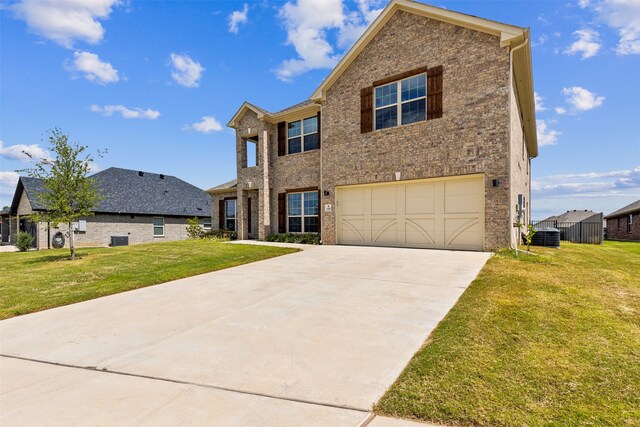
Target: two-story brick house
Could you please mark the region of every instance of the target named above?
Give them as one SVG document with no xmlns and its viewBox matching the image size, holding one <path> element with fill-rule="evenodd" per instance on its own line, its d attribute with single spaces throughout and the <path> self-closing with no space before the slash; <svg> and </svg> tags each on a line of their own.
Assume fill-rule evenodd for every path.
<svg viewBox="0 0 640 427">
<path fill-rule="evenodd" d="M 524 223 L 530 219 L 530 159 L 537 156 L 537 148 L 529 30 L 406 0 L 392 0 L 307 101 L 273 114 L 245 101 L 228 125 L 236 130 L 237 160 L 237 180 L 211 189 L 213 217 L 221 228 L 235 227 L 240 238 L 264 238 L 271 233 L 294 232 L 320 232 L 323 243 L 482 250 L 515 245 L 520 233 L 512 226 L 519 211 Z M 248 159 L 249 148 L 255 143 L 255 159 Z"/>
</svg>

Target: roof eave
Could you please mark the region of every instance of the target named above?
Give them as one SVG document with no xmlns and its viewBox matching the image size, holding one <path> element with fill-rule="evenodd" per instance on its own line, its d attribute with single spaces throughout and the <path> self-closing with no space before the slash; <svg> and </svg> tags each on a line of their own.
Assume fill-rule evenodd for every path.
<svg viewBox="0 0 640 427">
<path fill-rule="evenodd" d="M 530 159 L 538 156 L 538 147 L 536 123 L 534 91 L 531 52 L 530 35 L 528 27 L 518 41 L 516 38 L 511 43 L 525 43 L 524 47 L 518 50 L 513 52 L 513 74 L 515 79 L 518 98 L 523 118 L 523 124 L 528 151 Z"/>
</svg>

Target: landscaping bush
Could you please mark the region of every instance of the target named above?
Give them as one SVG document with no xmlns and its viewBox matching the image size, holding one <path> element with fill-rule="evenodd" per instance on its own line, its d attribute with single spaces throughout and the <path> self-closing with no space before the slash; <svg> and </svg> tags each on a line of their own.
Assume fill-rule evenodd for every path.
<svg viewBox="0 0 640 427">
<path fill-rule="evenodd" d="M 187 220 L 188 225 L 186 229 L 189 239 L 197 239 L 202 238 L 204 234 L 204 230 L 202 226 L 201 226 L 197 217 L 195 217 Z"/>
<path fill-rule="evenodd" d="M 214 230 L 206 231 L 202 233 L 201 238 L 205 239 L 218 240 L 237 240 L 237 232 L 233 231 L 221 229 L 217 229 L 219 230 Z"/>
<path fill-rule="evenodd" d="M 16 240 L 16 247 L 17 247 L 19 251 L 24 252 L 29 250 L 30 249 L 33 242 L 33 238 L 29 233 L 25 232 L 19 232 L 17 237 Z"/>
<path fill-rule="evenodd" d="M 281 234 L 272 234 L 268 236 L 265 240 L 269 242 L 294 243 L 303 244 L 320 245 L 320 235 L 313 233 L 283 233 Z"/>
</svg>

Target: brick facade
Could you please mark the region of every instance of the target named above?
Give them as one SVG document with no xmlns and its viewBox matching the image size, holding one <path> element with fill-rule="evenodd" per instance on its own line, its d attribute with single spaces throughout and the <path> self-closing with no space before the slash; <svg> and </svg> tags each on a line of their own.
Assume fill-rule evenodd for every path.
<svg viewBox="0 0 640 427">
<path fill-rule="evenodd" d="M 618 216 L 613 218 L 609 217 L 607 219 L 607 239 L 616 240 L 636 241 L 640 241 L 640 212 L 631 212 L 633 213 Z M 631 230 L 629 232 L 628 228 L 629 216 L 632 216 Z"/>
<path fill-rule="evenodd" d="M 397 11 L 387 22 L 330 87 L 318 108 L 321 112 L 321 149 L 278 157 L 278 127 L 249 110 L 233 124 L 237 134 L 239 238 L 248 237 L 241 231 L 247 220 L 245 205 L 247 190 L 256 191 L 260 200 L 259 239 L 278 231 L 278 193 L 298 188 L 318 188 L 323 194 L 320 200 L 322 242 L 326 244 L 336 244 L 335 209 L 324 213 L 323 204 L 335 204 L 335 186 L 394 181 L 396 172 L 405 180 L 483 174 L 485 186 L 485 250 L 516 244 L 519 233 L 512 228 L 519 193 L 526 198 L 525 222 L 530 216 L 530 165 L 519 106 L 511 74 L 509 47 L 501 47 L 500 37 L 439 21 L 404 11 Z M 360 129 L 360 89 L 372 86 L 374 81 L 424 66 L 430 67 L 443 66 L 443 114 L 441 118 L 364 133 Z M 267 137 L 270 224 L 266 225 L 262 214 L 265 172 L 263 165 L 265 130 Z M 257 138 L 258 166 L 246 168 L 246 138 Z M 214 194 L 214 221 L 219 196 Z M 316 114 L 307 111 L 307 115 L 288 119 L 297 120 Z"/>
</svg>

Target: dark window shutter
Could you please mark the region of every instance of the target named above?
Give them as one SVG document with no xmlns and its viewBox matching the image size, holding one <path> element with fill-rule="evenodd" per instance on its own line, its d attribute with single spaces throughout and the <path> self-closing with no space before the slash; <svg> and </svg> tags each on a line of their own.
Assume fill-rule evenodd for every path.
<svg viewBox="0 0 640 427">
<path fill-rule="evenodd" d="M 278 193 L 278 233 L 286 233 L 286 221 L 287 217 L 286 212 L 286 193 Z"/>
<path fill-rule="evenodd" d="M 368 87 L 361 89 L 361 133 L 371 132 L 373 129 L 373 87 Z"/>
<path fill-rule="evenodd" d="M 322 224 L 321 218 L 323 210 L 322 209 L 322 195 L 321 190 L 318 190 L 318 233 L 320 237 L 322 232 L 321 226 Z"/>
<path fill-rule="evenodd" d="M 321 112 L 318 112 L 317 115 L 317 125 L 318 133 L 317 131 L 318 141 L 318 148 L 321 148 Z"/>
<path fill-rule="evenodd" d="M 287 134 L 286 133 L 287 131 L 286 126 L 286 122 L 280 122 L 277 124 L 278 142 L 278 156 L 284 156 L 286 153 Z"/>
<path fill-rule="evenodd" d="M 442 117 L 443 111 L 443 66 L 436 66 L 438 67 L 429 68 L 427 72 L 427 92 L 428 96 L 427 103 L 427 119 L 429 120 Z"/>
<path fill-rule="evenodd" d="M 219 229 L 224 229 L 225 227 L 225 202 L 223 199 L 219 200 Z"/>
</svg>

